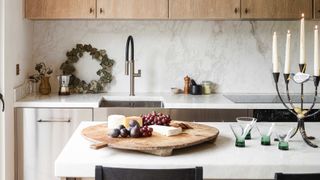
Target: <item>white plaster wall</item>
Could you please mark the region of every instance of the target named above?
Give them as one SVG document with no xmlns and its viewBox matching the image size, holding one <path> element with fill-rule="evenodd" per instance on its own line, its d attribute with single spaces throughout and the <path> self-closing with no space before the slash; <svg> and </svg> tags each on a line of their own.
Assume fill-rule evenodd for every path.
<svg viewBox="0 0 320 180">
<path fill-rule="evenodd" d="M 31 63 L 31 55 L 32 47 L 31 49 L 32 35 L 32 23 L 24 19 L 24 0 L 6 0 L 5 3 L 5 29 L 4 52 L 4 71 L 5 75 L 4 86 L 5 84 L 4 97 L 6 102 L 5 121 L 5 180 L 14 180 L 14 111 L 13 104 L 14 98 L 13 91 L 14 87 L 24 82 L 27 72 L 30 68 Z M 19 76 L 15 76 L 15 65 L 19 63 L 21 68 L 21 72 Z"/>
<path fill-rule="evenodd" d="M 100 49 L 106 49 L 110 57 L 117 61 L 113 69 L 114 81 L 104 90 L 115 92 L 129 92 L 129 78 L 124 75 L 124 60 L 126 39 L 129 34 L 133 35 L 135 42 L 136 69 L 142 69 L 142 77 L 136 79 L 136 92 L 169 92 L 171 87 L 183 87 L 183 77 L 188 74 L 198 82 L 209 80 L 218 84 L 217 92 L 226 93 L 274 93 L 272 74 L 271 55 L 272 35 L 273 31 L 277 31 L 279 35 L 279 48 L 280 60 L 284 62 L 284 46 L 287 29 L 292 30 L 292 61 L 295 65 L 294 69 L 297 70 L 299 53 L 298 54 L 299 21 L 176 21 L 37 21 L 34 25 L 34 32 L 32 57 L 34 63 L 44 61 L 52 65 L 55 69 L 55 74 L 60 74 L 59 67 L 62 62 L 66 60 L 65 52 L 71 49 L 78 43 L 89 43 Z M 79 75 L 86 80 L 96 79 L 95 71 L 99 68 L 98 64 L 88 58 L 83 58 L 76 70 L 80 71 Z M 312 67 L 313 41 L 313 27 L 317 22 L 306 22 L 307 55 L 308 63 Z M 54 91 L 57 91 L 57 82 L 55 77 L 51 79 Z M 312 87 L 307 85 L 307 91 L 312 91 Z M 309 68 L 310 72 L 314 68 Z"/>
<path fill-rule="evenodd" d="M 0 93 L 2 93 L 3 95 L 4 89 L 3 90 L 4 85 L 4 41 L 4 1 L 2 0 L 0 0 Z M 5 172 L 4 166 L 5 164 L 4 158 L 5 156 L 4 151 L 5 153 L 4 138 L 4 129 L 5 125 L 4 120 L 4 113 L 0 112 L 0 180 L 4 180 L 5 178 L 4 172 Z"/>
</svg>

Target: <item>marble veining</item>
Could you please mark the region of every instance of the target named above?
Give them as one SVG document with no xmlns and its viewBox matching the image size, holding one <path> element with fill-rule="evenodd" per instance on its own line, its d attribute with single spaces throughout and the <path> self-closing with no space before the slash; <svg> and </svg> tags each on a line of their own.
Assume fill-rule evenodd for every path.
<svg viewBox="0 0 320 180">
<path fill-rule="evenodd" d="M 100 49 L 106 49 L 109 56 L 116 61 L 113 69 L 114 81 L 104 89 L 109 92 L 129 92 L 129 77 L 124 75 L 124 66 L 125 44 L 128 35 L 133 35 L 135 42 L 135 49 L 136 69 L 142 69 L 142 77 L 136 79 L 136 92 L 169 92 L 171 87 L 183 87 L 183 77 L 188 74 L 199 83 L 204 80 L 208 80 L 217 84 L 216 92 L 223 93 L 275 93 L 272 76 L 271 54 L 272 36 L 273 31 L 277 31 L 279 36 L 279 52 L 282 70 L 284 62 L 286 32 L 289 28 L 292 33 L 292 61 L 296 65 L 291 69 L 298 70 L 299 46 L 299 21 L 35 21 L 34 27 L 33 45 L 32 49 L 33 63 L 43 61 L 53 66 L 55 70 L 54 75 L 60 74 L 59 65 L 66 60 L 65 52 L 71 49 L 78 43 L 89 43 Z M 317 22 L 310 21 L 306 23 L 306 54 L 309 65 L 309 72 L 313 73 L 313 27 Z M 97 63 L 89 64 L 85 62 L 86 66 L 77 69 L 79 74 L 89 80 L 96 79 L 96 74 L 81 74 L 83 68 L 99 69 Z M 53 91 L 57 91 L 58 84 L 54 76 L 51 80 Z M 313 83 L 305 87 L 307 92 L 313 92 Z M 292 91 L 297 91 L 298 87 L 292 87 Z M 86 59 L 80 61 L 90 60 L 89 55 Z"/>
</svg>

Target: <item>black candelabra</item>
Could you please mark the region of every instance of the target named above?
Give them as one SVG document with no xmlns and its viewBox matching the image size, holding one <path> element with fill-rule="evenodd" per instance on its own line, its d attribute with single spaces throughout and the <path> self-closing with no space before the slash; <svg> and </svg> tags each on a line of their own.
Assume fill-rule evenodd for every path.
<svg viewBox="0 0 320 180">
<path fill-rule="evenodd" d="M 306 118 L 313 116 L 319 113 L 320 111 L 320 110 L 314 111 L 316 112 L 312 112 L 310 111 L 314 108 L 317 98 L 317 94 L 318 94 L 317 90 L 319 85 L 320 76 L 313 76 L 313 80 L 315 88 L 313 101 L 309 109 L 304 109 L 304 83 L 308 82 L 310 76 L 308 76 L 309 78 L 303 81 L 297 83 L 301 85 L 300 92 L 300 107 L 294 105 L 294 103 L 291 99 L 290 93 L 289 90 L 289 82 L 291 79 L 291 74 L 287 74 L 285 73 L 283 74 L 286 88 L 286 95 L 289 102 L 288 105 L 285 103 L 279 91 L 278 83 L 280 74 L 279 72 L 274 72 L 273 75 L 276 87 L 276 90 L 280 100 L 285 107 L 291 113 L 297 117 L 297 121 L 298 121 L 297 127 L 295 131 L 291 137 L 295 136 L 299 130 L 301 134 L 304 141 L 310 146 L 315 148 L 319 147 L 317 145 L 311 142 L 311 140 L 315 139 L 315 138 L 311 136 L 307 136 L 307 135 L 304 122 Z M 305 74 L 306 68 L 306 64 L 299 64 L 300 74 L 301 76 L 301 73 Z"/>
</svg>

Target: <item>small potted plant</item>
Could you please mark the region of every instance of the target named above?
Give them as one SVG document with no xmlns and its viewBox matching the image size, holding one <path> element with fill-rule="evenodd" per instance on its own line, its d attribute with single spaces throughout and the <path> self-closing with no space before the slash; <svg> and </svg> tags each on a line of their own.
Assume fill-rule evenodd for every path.
<svg viewBox="0 0 320 180">
<path fill-rule="evenodd" d="M 51 89 L 50 82 L 49 83 L 50 76 L 53 72 L 52 68 L 45 66 L 47 65 L 43 62 L 36 64 L 35 69 L 37 72 L 37 73 L 30 76 L 29 78 L 31 81 L 36 82 L 36 83 L 40 81 L 39 89 L 39 93 L 43 95 L 47 95 L 51 93 Z"/>
</svg>

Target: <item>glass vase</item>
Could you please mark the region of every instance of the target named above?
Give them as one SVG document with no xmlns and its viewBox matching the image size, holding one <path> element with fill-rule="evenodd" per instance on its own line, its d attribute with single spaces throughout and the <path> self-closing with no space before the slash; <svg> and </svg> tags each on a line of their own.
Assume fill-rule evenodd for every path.
<svg viewBox="0 0 320 180">
<path fill-rule="evenodd" d="M 51 93 L 51 88 L 50 83 L 49 81 L 50 77 L 43 77 L 42 79 L 41 77 L 39 88 L 39 93 L 43 95 L 47 95 Z"/>
</svg>

